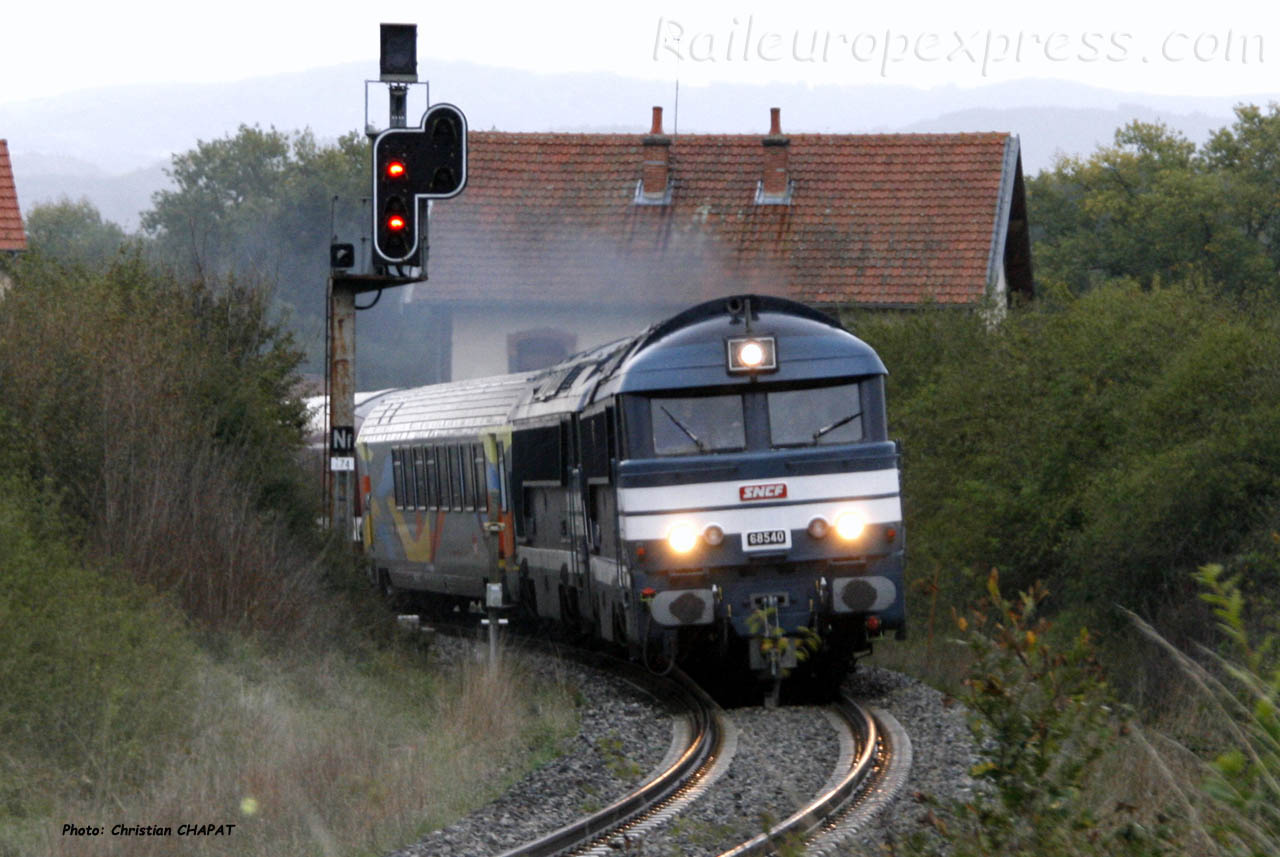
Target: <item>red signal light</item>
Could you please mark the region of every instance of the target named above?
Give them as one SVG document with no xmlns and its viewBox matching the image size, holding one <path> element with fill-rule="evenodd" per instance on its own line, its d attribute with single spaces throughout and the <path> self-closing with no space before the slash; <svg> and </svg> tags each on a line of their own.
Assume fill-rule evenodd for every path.
<svg viewBox="0 0 1280 857">
<path fill-rule="evenodd" d="M 405 228 L 406 224 L 405 218 L 399 214 L 388 216 L 386 223 L 387 229 L 393 232 L 397 232 L 401 231 Z"/>
<path fill-rule="evenodd" d="M 387 176 L 392 179 L 399 179 L 405 176 L 406 172 L 406 166 L 402 161 L 394 160 L 387 164 L 386 169 Z"/>
</svg>

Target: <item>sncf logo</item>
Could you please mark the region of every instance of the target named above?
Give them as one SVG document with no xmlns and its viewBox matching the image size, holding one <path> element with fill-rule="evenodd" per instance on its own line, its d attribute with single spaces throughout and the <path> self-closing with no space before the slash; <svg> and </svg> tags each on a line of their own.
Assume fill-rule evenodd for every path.
<svg viewBox="0 0 1280 857">
<path fill-rule="evenodd" d="M 787 494 L 786 483 L 772 483 L 770 484 L 748 485 L 739 487 L 740 501 L 749 501 L 786 498 Z"/>
</svg>

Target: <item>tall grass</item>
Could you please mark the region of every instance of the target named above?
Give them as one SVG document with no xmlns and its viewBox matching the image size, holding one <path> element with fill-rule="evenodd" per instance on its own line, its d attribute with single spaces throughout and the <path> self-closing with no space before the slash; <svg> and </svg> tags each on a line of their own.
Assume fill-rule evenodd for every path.
<svg viewBox="0 0 1280 857">
<path fill-rule="evenodd" d="M 154 773 L 146 789 L 72 798 L 36 830 L 27 824 L 27 844 L 52 857 L 236 854 L 252 857 L 291 853 L 329 855 L 378 854 L 408 843 L 499 793 L 530 765 L 554 752 L 560 739 L 574 732 L 576 721 L 568 689 L 556 686 L 535 687 L 526 670 L 508 660 L 495 671 L 474 662 L 425 670 L 410 652 L 383 652 L 364 664 L 347 654 L 328 653 L 300 665 L 263 657 L 259 652 L 238 652 L 227 662 L 204 661 L 194 675 L 194 733 L 166 753 L 158 753 Z M 61 836 L 58 819 L 62 819 L 101 819 L 129 824 L 236 823 L 230 838 Z"/>
<path fill-rule="evenodd" d="M 1212 752 L 1207 753 L 1171 743 L 1170 752 L 1198 763 L 1203 789 L 1178 793 L 1194 823 L 1204 853 L 1229 857 L 1255 857 L 1280 853 L 1280 662 L 1280 639 L 1276 633 L 1270 598 L 1251 604 L 1242 591 L 1239 578 L 1226 576 L 1221 565 L 1212 564 L 1202 567 L 1195 576 L 1202 588 L 1202 598 L 1211 605 L 1225 642 L 1220 651 L 1199 645 L 1197 658 L 1184 653 L 1136 615 L 1130 616 L 1143 633 L 1171 657 L 1198 693 L 1195 699 L 1212 715 Z"/>
</svg>

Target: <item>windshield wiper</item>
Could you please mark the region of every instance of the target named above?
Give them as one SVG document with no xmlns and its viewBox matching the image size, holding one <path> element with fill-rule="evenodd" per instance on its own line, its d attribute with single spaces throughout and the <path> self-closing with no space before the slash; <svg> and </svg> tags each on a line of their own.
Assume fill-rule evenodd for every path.
<svg viewBox="0 0 1280 857">
<path fill-rule="evenodd" d="M 671 421 L 687 435 L 689 439 L 693 441 L 700 452 L 707 453 L 708 449 L 704 443 L 685 425 L 678 419 L 663 405 L 659 405 L 662 412 L 668 416 Z"/>
<path fill-rule="evenodd" d="M 831 431 L 844 425 L 859 417 L 862 413 L 859 411 L 850 414 L 830 424 L 815 431 L 812 436 L 812 443 L 815 445 L 820 438 Z"/>
</svg>

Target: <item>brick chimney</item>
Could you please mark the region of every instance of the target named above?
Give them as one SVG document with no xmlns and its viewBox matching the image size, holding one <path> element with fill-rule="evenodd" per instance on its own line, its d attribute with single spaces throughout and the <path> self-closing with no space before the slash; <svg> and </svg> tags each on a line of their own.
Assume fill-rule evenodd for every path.
<svg viewBox="0 0 1280 857">
<path fill-rule="evenodd" d="M 789 183 L 788 162 L 789 138 L 782 134 L 780 124 L 780 108 L 774 107 L 770 109 L 771 123 L 769 133 L 762 141 L 764 149 L 764 172 L 761 185 L 761 197 L 770 201 L 787 199 L 789 192 Z"/>
<path fill-rule="evenodd" d="M 636 201 L 641 203 L 658 204 L 669 202 L 669 162 L 671 139 L 663 133 L 662 122 L 662 107 L 655 105 L 652 109 L 652 123 L 650 131 L 643 139 L 643 165 L 641 182 Z"/>
</svg>

